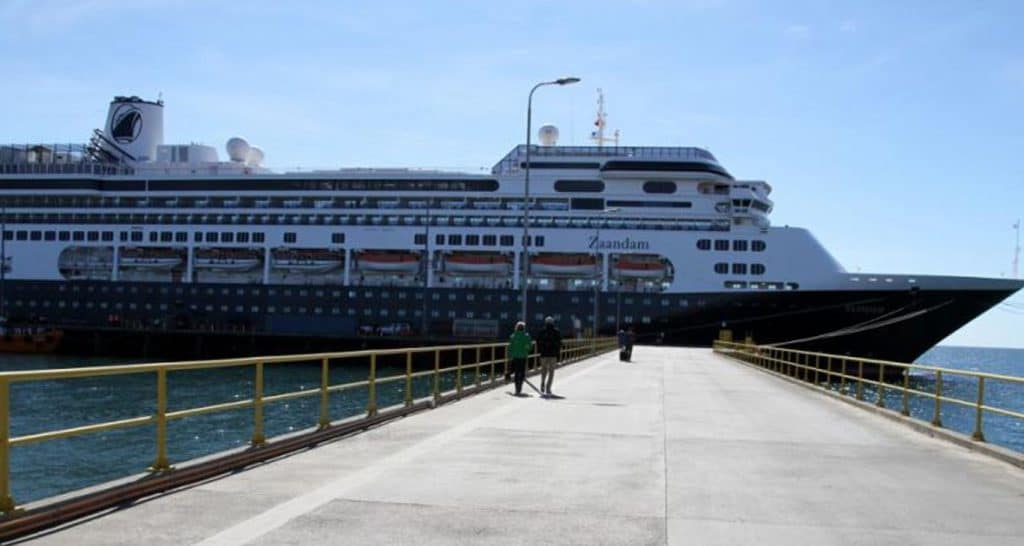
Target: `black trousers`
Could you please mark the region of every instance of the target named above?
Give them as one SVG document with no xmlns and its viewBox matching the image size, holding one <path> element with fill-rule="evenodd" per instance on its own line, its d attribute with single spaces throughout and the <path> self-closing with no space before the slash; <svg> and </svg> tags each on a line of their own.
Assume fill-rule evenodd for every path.
<svg viewBox="0 0 1024 546">
<path fill-rule="evenodd" d="M 515 389 L 516 395 L 521 393 L 526 373 L 526 358 L 515 358 L 511 360 L 512 370 L 514 375 Z"/>
</svg>

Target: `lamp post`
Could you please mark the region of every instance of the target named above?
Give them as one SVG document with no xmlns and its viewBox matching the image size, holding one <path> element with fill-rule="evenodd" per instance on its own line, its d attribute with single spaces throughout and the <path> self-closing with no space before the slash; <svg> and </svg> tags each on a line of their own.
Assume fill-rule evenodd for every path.
<svg viewBox="0 0 1024 546">
<path fill-rule="evenodd" d="M 6 197 L 0 197 L 0 320 L 6 320 L 6 313 L 5 286 L 7 265 L 6 248 Z"/>
<path fill-rule="evenodd" d="M 604 219 L 603 216 L 599 216 L 595 226 L 595 233 L 594 248 L 595 264 L 599 267 L 598 272 L 594 286 L 594 292 L 593 329 L 592 336 L 597 338 L 599 326 L 599 302 L 600 290 L 606 267 L 602 265 L 600 249 L 600 233 L 601 223 Z M 615 213 L 621 210 L 617 207 L 612 208 L 606 208 L 598 213 L 601 215 Z"/>
<path fill-rule="evenodd" d="M 564 77 L 556 80 L 537 83 L 531 90 L 528 96 L 528 102 L 526 132 L 526 149 L 524 173 L 523 231 L 522 246 L 522 259 L 523 275 L 521 280 L 522 304 L 521 319 L 524 323 L 528 323 L 528 314 L 529 256 L 528 244 L 529 236 L 529 195 L 530 165 L 532 122 L 532 98 L 535 91 L 542 86 L 551 85 L 557 85 L 562 86 L 579 82 L 581 78 L 575 77 Z"/>
<path fill-rule="evenodd" d="M 432 253 L 430 247 L 431 204 L 428 200 L 428 205 L 426 211 L 425 224 L 424 259 L 422 262 L 424 265 L 423 272 L 422 311 L 422 321 L 421 325 L 423 338 L 429 337 L 428 298 L 431 292 L 430 287 L 431 268 L 432 266 L 431 261 Z"/>
</svg>

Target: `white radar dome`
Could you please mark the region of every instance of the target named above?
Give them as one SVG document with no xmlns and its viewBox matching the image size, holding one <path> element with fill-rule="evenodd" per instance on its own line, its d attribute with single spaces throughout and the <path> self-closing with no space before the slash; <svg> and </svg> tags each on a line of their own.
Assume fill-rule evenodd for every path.
<svg viewBox="0 0 1024 546">
<path fill-rule="evenodd" d="M 251 146 L 247 155 L 246 162 L 250 165 L 254 166 L 258 166 L 264 159 L 265 155 L 262 149 L 256 146 Z"/>
<path fill-rule="evenodd" d="M 231 137 L 226 144 L 226 150 L 231 161 L 236 162 L 245 162 L 250 154 L 250 145 L 244 138 L 238 137 Z"/>
<path fill-rule="evenodd" d="M 556 146 L 559 135 L 559 131 L 556 126 L 549 124 L 545 124 L 538 130 L 538 138 L 542 145 L 547 146 Z"/>
</svg>

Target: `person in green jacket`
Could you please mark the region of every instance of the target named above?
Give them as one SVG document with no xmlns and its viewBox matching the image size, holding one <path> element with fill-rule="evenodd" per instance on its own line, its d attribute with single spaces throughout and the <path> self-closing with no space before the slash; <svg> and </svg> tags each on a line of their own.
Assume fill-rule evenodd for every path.
<svg viewBox="0 0 1024 546">
<path fill-rule="evenodd" d="M 529 335 L 525 330 L 525 323 L 521 321 L 516 324 L 515 329 L 510 338 L 508 349 L 508 356 L 511 362 L 514 375 L 515 387 L 515 394 L 519 397 L 522 393 L 522 386 L 524 382 L 526 373 L 526 364 L 532 348 L 532 341 Z"/>
</svg>

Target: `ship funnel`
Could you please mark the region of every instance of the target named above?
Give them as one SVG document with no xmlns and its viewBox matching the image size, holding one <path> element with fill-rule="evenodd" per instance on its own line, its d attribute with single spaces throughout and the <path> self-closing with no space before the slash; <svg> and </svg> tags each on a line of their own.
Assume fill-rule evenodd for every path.
<svg viewBox="0 0 1024 546">
<path fill-rule="evenodd" d="M 150 102 L 136 96 L 114 98 L 110 105 L 104 131 L 103 147 L 119 158 L 126 153 L 136 161 L 143 162 L 156 160 L 157 147 L 164 143 L 163 124 L 163 101 Z"/>
</svg>

